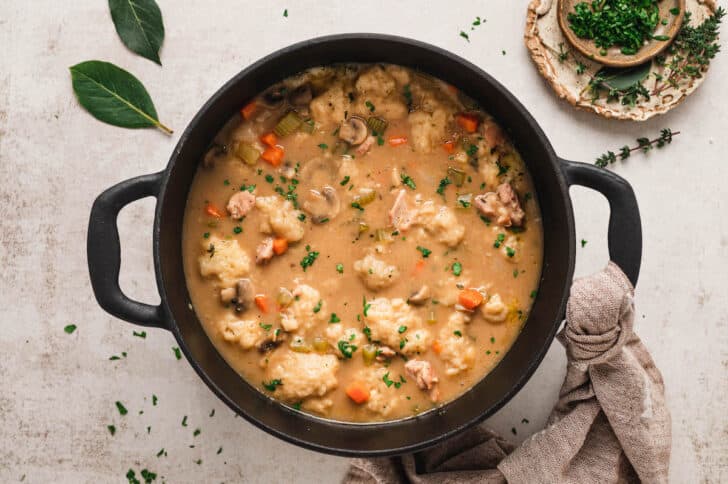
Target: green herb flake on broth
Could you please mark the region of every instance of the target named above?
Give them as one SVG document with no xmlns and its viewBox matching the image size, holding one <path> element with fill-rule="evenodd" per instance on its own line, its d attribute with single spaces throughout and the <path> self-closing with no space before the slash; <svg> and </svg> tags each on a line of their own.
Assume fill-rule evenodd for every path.
<svg viewBox="0 0 728 484">
<path fill-rule="evenodd" d="M 365 104 L 369 111 L 373 113 L 376 109 L 375 105 L 370 101 L 368 99 L 365 103 Z"/>
<path fill-rule="evenodd" d="M 184 271 L 192 307 L 218 352 L 241 377 L 271 399 L 279 400 L 290 408 L 337 421 L 366 423 L 400 419 L 452 401 L 483 378 L 496 364 L 495 351 L 507 352 L 531 310 L 530 290 L 538 287 L 542 257 L 542 226 L 537 200 L 524 203 L 534 188 L 525 163 L 495 119 L 454 86 L 401 66 L 348 64 L 317 68 L 266 86 L 244 106 L 251 118 L 237 112 L 213 139 L 232 148 L 245 141 L 261 152 L 251 164 L 232 149 L 214 164 L 200 164 L 188 194 L 182 236 Z M 473 289 L 485 287 L 508 305 L 508 331 L 501 333 L 497 322 L 486 321 L 487 312 L 475 310 L 468 314 L 472 324 L 453 326 L 454 302 L 483 303 Z M 502 192 L 501 185 L 510 185 L 523 212 L 524 231 L 504 226 L 500 213 L 488 216 L 476 196 Z M 409 377 L 404 365 L 428 365 L 438 378 L 436 402 Z M 296 121 L 296 129 L 275 138 L 279 152 L 259 141 L 285 119 Z M 462 353 L 477 354 L 453 379 L 443 377 Z M 506 245 L 517 251 L 511 260 L 507 256 Z M 189 431 L 201 425 L 190 417 Z M 205 210 L 208 202 L 217 209 L 211 213 Z M 370 391 L 370 401 L 359 402 Z M 497 333 L 498 343 L 487 342 Z M 453 340 L 459 349 L 449 351 Z"/>
</svg>

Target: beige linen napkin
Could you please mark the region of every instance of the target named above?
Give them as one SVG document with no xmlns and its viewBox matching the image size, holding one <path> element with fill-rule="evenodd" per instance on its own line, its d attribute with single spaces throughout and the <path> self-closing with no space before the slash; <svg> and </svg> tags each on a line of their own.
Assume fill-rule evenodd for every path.
<svg viewBox="0 0 728 484">
<path fill-rule="evenodd" d="M 634 332 L 633 287 L 620 269 L 610 262 L 606 269 L 592 276 L 574 281 L 567 306 L 566 325 L 557 337 L 566 349 L 568 361 L 567 372 L 558 401 L 549 418 L 545 429 L 532 436 L 516 448 L 485 428 L 475 428 L 434 448 L 415 454 L 392 458 L 354 459 L 344 482 L 353 484 L 376 483 L 450 484 L 473 483 L 602 483 L 635 482 L 656 483 L 667 482 L 671 444 L 671 421 L 665 402 L 663 381 L 646 348 Z"/>
</svg>

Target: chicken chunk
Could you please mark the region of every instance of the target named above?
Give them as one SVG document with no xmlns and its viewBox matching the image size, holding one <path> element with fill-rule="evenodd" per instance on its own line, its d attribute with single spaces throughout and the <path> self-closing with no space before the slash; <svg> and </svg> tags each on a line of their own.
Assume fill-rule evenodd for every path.
<svg viewBox="0 0 728 484">
<path fill-rule="evenodd" d="M 319 291 L 308 285 L 302 284 L 293 289 L 294 301 L 280 313 L 280 321 L 284 330 L 288 332 L 295 332 L 304 333 L 317 324 L 324 321 L 326 317 L 325 304 L 322 300 Z"/>
<path fill-rule="evenodd" d="M 472 367 L 474 363 L 476 350 L 473 344 L 466 334 L 465 324 L 471 319 L 462 312 L 455 311 L 450 316 L 446 324 L 440 331 L 438 339 L 440 343 L 441 349 L 439 356 L 445 362 L 446 366 L 445 374 L 448 376 L 453 376 Z"/>
<path fill-rule="evenodd" d="M 435 385 L 439 381 L 429 361 L 415 359 L 411 359 L 405 363 L 404 367 L 407 374 L 414 379 L 418 387 L 422 390 L 428 392 L 430 397 L 433 402 L 438 400 L 439 393 Z"/>
<path fill-rule="evenodd" d="M 270 356 L 266 372 L 266 376 L 269 381 L 281 381 L 275 390 L 275 396 L 285 401 L 296 402 L 308 397 L 322 397 L 338 385 L 336 374 L 339 367 L 339 362 L 335 355 L 323 355 L 316 353 L 299 353 L 278 349 Z"/>
<path fill-rule="evenodd" d="M 405 231 L 410 228 L 415 221 L 417 212 L 409 208 L 407 202 L 406 189 L 401 189 L 398 194 L 392 207 L 389 212 L 390 223 L 399 231 Z"/>
<path fill-rule="evenodd" d="M 397 298 L 392 299 L 384 298 L 377 298 L 368 303 L 365 318 L 365 322 L 370 331 L 371 339 L 398 350 L 404 354 L 411 354 L 426 351 L 431 339 L 429 332 L 422 328 L 422 320 L 417 314 L 403 299 Z"/>
<path fill-rule="evenodd" d="M 451 209 L 443 205 L 436 205 L 433 201 L 429 200 L 422 204 L 417 215 L 417 223 L 423 226 L 423 228 L 440 242 L 450 247 L 455 247 L 461 242 L 465 234 L 465 227 L 459 223 L 455 214 Z"/>
<path fill-rule="evenodd" d="M 386 264 L 386 262 L 371 255 L 367 255 L 363 259 L 355 261 L 354 265 L 354 269 L 368 288 L 376 291 L 390 286 L 395 283 L 399 276 L 399 271 L 395 265 Z"/>
<path fill-rule="evenodd" d="M 251 193 L 247 191 L 240 191 L 232 195 L 229 200 L 226 208 L 230 215 L 234 219 L 241 219 L 246 216 L 255 205 L 256 197 Z"/>
<path fill-rule="evenodd" d="M 300 212 L 294 208 L 290 201 L 285 200 L 278 196 L 268 196 L 266 197 L 257 197 L 256 202 L 256 206 L 264 216 L 264 220 L 261 226 L 261 231 L 265 233 L 272 232 L 290 242 L 295 242 L 300 240 L 304 237 L 305 225 L 299 218 Z"/>
<path fill-rule="evenodd" d="M 240 247 L 238 241 L 234 239 L 227 240 L 212 236 L 202 244 L 205 253 L 199 256 L 198 260 L 201 276 L 206 277 L 216 276 L 222 282 L 223 286 L 233 286 L 236 280 L 248 274 L 250 270 L 250 259 L 245 250 Z"/>
<path fill-rule="evenodd" d="M 256 264 L 262 265 L 268 262 L 272 258 L 274 254 L 273 247 L 273 237 L 266 237 L 256 248 Z"/>
<path fill-rule="evenodd" d="M 520 227 L 523 223 L 525 214 L 520 205 L 517 195 L 509 183 L 502 183 L 497 187 L 496 192 L 490 192 L 476 196 L 473 203 L 477 210 L 485 216 L 493 219 L 496 224 L 505 227 L 515 226 Z"/>
</svg>

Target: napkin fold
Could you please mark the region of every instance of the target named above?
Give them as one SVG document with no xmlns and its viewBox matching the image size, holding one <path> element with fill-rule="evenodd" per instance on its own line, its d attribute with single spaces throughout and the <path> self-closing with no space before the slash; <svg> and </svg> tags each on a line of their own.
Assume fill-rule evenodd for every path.
<svg viewBox="0 0 728 484">
<path fill-rule="evenodd" d="M 390 458 L 354 459 L 344 480 L 346 484 L 395 483 L 430 484 L 507 483 L 611 483 L 634 482 L 657 483 L 667 482 L 671 447 L 671 420 L 665 401 L 663 380 L 646 348 L 634 331 L 633 287 L 626 276 L 616 264 L 610 262 L 602 272 L 574 281 L 567 304 L 566 325 L 557 337 L 566 350 L 568 360 L 566 377 L 560 391 L 559 398 L 548 419 L 546 428 L 530 437 L 516 448 L 486 428 L 476 427 L 431 449 L 414 454 Z"/>
</svg>

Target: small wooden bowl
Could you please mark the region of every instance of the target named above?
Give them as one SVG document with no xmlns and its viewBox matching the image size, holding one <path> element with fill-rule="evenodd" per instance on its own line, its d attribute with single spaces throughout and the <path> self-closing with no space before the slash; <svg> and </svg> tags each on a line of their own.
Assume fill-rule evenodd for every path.
<svg viewBox="0 0 728 484">
<path fill-rule="evenodd" d="M 649 41 L 633 55 L 626 55 L 621 52 L 619 47 L 615 46 L 607 49 L 607 55 L 600 55 L 601 48 L 597 47 L 591 39 L 583 39 L 576 36 L 569 26 L 568 14 L 574 12 L 574 8 L 577 3 L 585 2 L 589 4 L 590 0 L 558 0 L 558 22 L 564 35 L 574 48 L 587 57 L 601 64 L 612 67 L 628 67 L 641 64 L 651 59 L 668 47 L 681 28 L 685 13 L 686 0 L 660 0 L 659 5 L 660 19 L 668 19 L 668 25 L 658 24 L 654 34 L 668 36 L 669 40 L 663 41 L 654 39 Z M 676 7 L 680 9 L 678 15 L 671 14 L 669 10 Z"/>
</svg>

